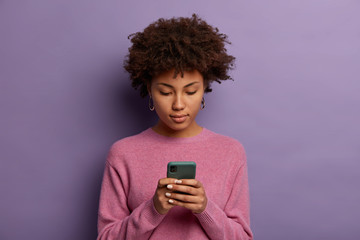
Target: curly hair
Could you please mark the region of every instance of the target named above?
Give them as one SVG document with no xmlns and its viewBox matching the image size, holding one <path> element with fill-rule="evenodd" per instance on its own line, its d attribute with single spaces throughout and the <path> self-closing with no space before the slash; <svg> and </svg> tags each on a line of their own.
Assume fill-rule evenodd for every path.
<svg viewBox="0 0 360 240">
<path fill-rule="evenodd" d="M 200 18 L 194 13 L 191 18 L 186 18 L 182 17 L 178 18 L 165 19 L 161 18 L 144 29 L 143 32 L 139 32 L 129 35 L 132 45 L 129 49 L 129 53 L 126 57 L 124 63 L 125 70 L 129 72 L 132 83 L 132 87 L 136 89 L 140 88 L 140 94 L 143 98 L 148 94 L 147 87 L 151 82 L 152 78 L 164 72 L 175 69 L 174 78 L 180 73 L 183 78 L 184 71 L 198 70 L 204 78 L 205 92 L 212 92 L 210 84 L 214 81 L 221 83 L 221 80 L 233 79 L 228 74 L 228 70 L 233 68 L 235 57 L 227 54 L 225 44 L 231 44 L 228 40 L 227 35 L 220 33 L 218 29 L 213 27 Z"/>
</svg>

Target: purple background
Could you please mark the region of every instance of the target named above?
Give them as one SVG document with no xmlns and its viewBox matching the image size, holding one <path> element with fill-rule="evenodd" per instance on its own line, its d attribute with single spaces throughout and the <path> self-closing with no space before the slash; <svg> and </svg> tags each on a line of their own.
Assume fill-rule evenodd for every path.
<svg viewBox="0 0 360 240">
<path fill-rule="evenodd" d="M 143 100 L 131 89 L 128 77 L 121 66 L 129 44 L 128 35 L 141 30 L 159 17 L 188 16 L 195 12 L 228 35 L 233 44 L 229 48 L 229 52 L 237 57 L 237 68 L 231 74 L 236 81 L 213 85 L 214 91 L 206 96 L 207 105 L 197 118 L 200 124 L 214 131 L 231 136 L 241 141 L 247 150 L 251 196 L 251 225 L 257 240 L 348 239 L 360 239 L 359 219 L 360 215 L 359 167 L 360 153 L 360 82 L 360 2 L 355 0 L 337 0 L 211 1 L 205 0 L 187 1 L 53 0 L 12 1 L 2 0 L 0 4 L 0 191 L 0 240 L 33 239 L 95 239 L 98 201 L 103 168 L 108 149 L 114 141 L 145 129 L 157 120 L 147 107 L 147 99 Z"/>
</svg>

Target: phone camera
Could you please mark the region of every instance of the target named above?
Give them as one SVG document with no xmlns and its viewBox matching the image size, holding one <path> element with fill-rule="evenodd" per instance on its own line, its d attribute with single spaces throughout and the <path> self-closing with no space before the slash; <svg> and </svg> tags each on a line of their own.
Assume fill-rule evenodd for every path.
<svg viewBox="0 0 360 240">
<path fill-rule="evenodd" d="M 170 172 L 175 173 L 173 172 L 177 172 L 177 166 L 170 166 Z"/>
</svg>

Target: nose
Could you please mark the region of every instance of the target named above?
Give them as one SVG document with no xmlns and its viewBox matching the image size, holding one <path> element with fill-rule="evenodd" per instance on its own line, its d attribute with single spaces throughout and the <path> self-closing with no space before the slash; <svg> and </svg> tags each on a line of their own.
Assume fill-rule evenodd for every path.
<svg viewBox="0 0 360 240">
<path fill-rule="evenodd" d="M 172 107 L 173 109 L 174 110 L 178 110 L 176 111 L 183 110 L 185 108 L 185 104 L 184 100 L 183 100 L 181 95 L 176 95 L 178 96 L 175 96 Z"/>
</svg>

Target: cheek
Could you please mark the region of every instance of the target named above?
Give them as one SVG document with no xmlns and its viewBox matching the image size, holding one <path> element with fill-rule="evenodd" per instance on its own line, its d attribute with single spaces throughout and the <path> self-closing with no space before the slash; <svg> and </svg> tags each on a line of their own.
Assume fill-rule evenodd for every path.
<svg viewBox="0 0 360 240">
<path fill-rule="evenodd" d="M 196 112 L 200 109 L 202 98 L 201 96 L 200 98 L 194 99 L 191 100 L 193 101 L 189 101 L 188 105 L 190 109 L 194 112 Z"/>
<path fill-rule="evenodd" d="M 154 98 L 153 101 L 155 108 L 156 111 L 159 116 L 162 115 L 166 114 L 169 110 L 171 107 L 171 103 L 168 102 L 163 99 L 160 100 L 156 98 Z"/>
<path fill-rule="evenodd" d="M 154 95 L 153 99 L 154 105 L 161 107 L 161 106 L 165 106 L 167 105 L 167 101 L 165 99 L 156 97 Z"/>
</svg>

